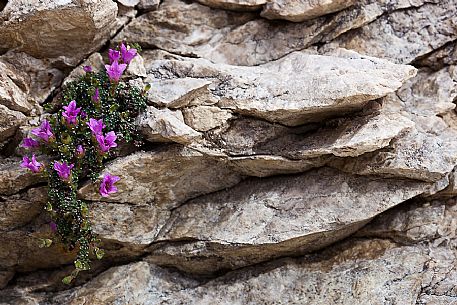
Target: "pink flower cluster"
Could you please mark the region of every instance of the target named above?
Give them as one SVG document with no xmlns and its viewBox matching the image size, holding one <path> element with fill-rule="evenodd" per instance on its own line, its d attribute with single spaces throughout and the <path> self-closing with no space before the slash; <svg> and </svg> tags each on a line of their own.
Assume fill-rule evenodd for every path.
<svg viewBox="0 0 457 305">
<path fill-rule="evenodd" d="M 120 51 L 111 49 L 109 51 L 110 65 L 105 65 L 106 71 L 111 82 L 118 83 L 127 66 L 137 54 L 137 49 L 127 47 L 123 42 L 120 46 Z M 109 152 L 111 148 L 117 147 L 117 135 L 113 130 L 104 134 L 103 129 L 106 127 L 102 119 L 89 118 L 86 124 L 91 131 L 94 140 L 97 144 L 99 153 L 103 155 Z M 55 139 L 55 135 L 48 120 L 44 119 L 38 128 L 33 129 L 31 132 L 37 139 L 29 137 L 24 139 L 22 145 L 25 148 L 31 150 L 37 149 L 45 145 L 49 145 L 53 143 Z M 68 105 L 64 106 L 61 114 L 68 127 L 77 126 L 80 120 L 86 121 L 87 115 L 77 104 L 73 99 Z M 72 171 L 76 165 L 63 160 L 52 162 L 52 168 L 58 175 L 61 180 L 68 182 L 72 181 Z M 113 185 L 121 179 L 117 176 L 113 176 L 105 173 L 100 184 L 99 192 L 102 197 L 106 197 L 118 191 L 117 187 Z M 29 169 L 34 173 L 38 173 L 44 171 L 45 165 L 37 161 L 35 153 L 30 157 L 24 156 L 20 167 Z M 77 144 L 75 151 L 75 158 L 84 158 L 86 151 L 83 145 Z M 94 103 L 100 103 L 100 89 L 96 87 L 91 98 Z M 84 66 L 83 69 L 86 73 L 93 73 L 92 66 Z M 52 222 L 51 226 L 55 231 L 56 225 Z"/>
<path fill-rule="evenodd" d="M 110 65 L 105 65 L 106 70 L 110 80 L 113 82 L 117 83 L 130 62 L 137 54 L 137 50 L 134 48 L 129 48 L 122 42 L 120 46 L 120 51 L 115 50 L 110 48 L 108 55 L 110 60 Z M 119 63 L 119 60 L 122 60 L 123 63 Z"/>
</svg>

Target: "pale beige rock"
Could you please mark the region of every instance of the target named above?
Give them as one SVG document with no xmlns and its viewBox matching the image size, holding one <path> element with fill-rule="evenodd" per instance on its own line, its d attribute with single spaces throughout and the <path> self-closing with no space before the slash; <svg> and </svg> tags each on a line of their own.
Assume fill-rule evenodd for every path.
<svg viewBox="0 0 457 305">
<path fill-rule="evenodd" d="M 140 0 L 139 4 L 138 5 L 138 9 L 145 11 L 150 11 L 155 10 L 159 7 L 160 1 L 161 0 Z"/>
<path fill-rule="evenodd" d="M 187 108 L 183 110 L 183 115 L 185 123 L 194 129 L 198 131 L 202 131 L 204 132 L 223 125 L 229 120 L 234 117 L 230 111 L 213 106 L 197 106 L 193 107 Z"/>
<path fill-rule="evenodd" d="M 144 60 L 141 55 L 138 54 L 138 55 L 133 58 L 129 64 L 127 69 L 126 71 L 126 75 L 142 77 L 146 77 L 146 70 L 144 64 Z"/>
<path fill-rule="evenodd" d="M 329 117 L 355 111 L 360 110 L 370 101 L 381 97 L 393 92 L 401 86 L 403 82 L 416 74 L 415 69 L 410 66 L 399 66 L 378 59 L 361 56 L 354 52 L 352 58 L 343 58 L 330 56 L 312 55 L 295 52 L 277 61 L 256 67 L 240 67 L 219 64 L 215 65 L 202 59 L 185 61 L 177 60 L 161 60 L 155 61 L 149 65 L 148 73 L 156 79 L 169 79 L 202 78 L 213 81 L 209 88 L 212 95 L 219 100 L 217 106 L 245 115 L 258 117 L 270 121 L 292 126 L 299 125 L 309 122 L 317 122 Z"/>
<path fill-rule="evenodd" d="M 116 184 L 119 189 L 118 193 L 110 195 L 108 200 L 114 202 L 129 203 L 139 205 L 152 205 L 167 208 L 175 206 L 199 195 L 216 191 L 237 184 L 241 178 L 230 166 L 226 160 L 209 158 L 195 151 L 177 146 L 165 146 L 160 150 L 148 152 L 138 152 L 124 158 L 120 158 L 107 165 L 105 172 L 118 176 L 122 179 Z M 86 185 L 80 189 L 80 195 L 85 199 L 98 201 L 102 199 L 98 193 L 98 184 L 94 185 Z"/>
<path fill-rule="evenodd" d="M 328 250 L 321 254 L 297 259 L 287 259 L 232 272 L 218 278 L 200 283 L 185 275 L 142 262 L 112 268 L 81 287 L 57 293 L 49 300 L 49 304 L 60 304 L 64 302 L 71 304 L 116 304 L 120 302 L 128 304 L 214 304 L 215 300 L 220 304 L 293 304 L 297 303 L 312 304 L 354 304 L 358 305 L 373 304 L 384 304 L 386 299 L 396 304 L 452 304 L 456 299 L 454 292 L 457 275 L 453 267 L 456 261 L 455 252 L 440 246 L 431 250 L 424 246 L 398 246 L 389 241 L 373 239 L 375 240 L 351 240 L 336 248 Z M 28 296 L 33 299 L 41 296 L 36 294 Z"/>
<path fill-rule="evenodd" d="M 274 0 L 267 3 L 262 11 L 261 16 L 270 19 L 283 19 L 295 22 L 300 22 L 318 17 L 324 15 L 342 10 L 358 2 L 354 0 L 297 0 Z"/>
<path fill-rule="evenodd" d="M 413 181 L 375 178 L 349 175 L 327 168 L 323 168 L 295 176 L 280 177 L 248 180 L 239 185 L 227 190 L 197 198 L 174 210 L 170 219 L 161 231 L 157 241 L 163 242 L 151 248 L 152 254 L 148 259 L 156 263 L 175 266 L 191 273 L 211 273 L 217 270 L 241 267 L 276 257 L 313 251 L 345 237 L 361 227 L 374 216 L 402 202 L 423 192 L 427 188 L 427 184 Z M 169 242 L 186 240 L 190 241 L 182 244 L 173 244 Z"/>
<path fill-rule="evenodd" d="M 263 5 L 267 3 L 267 0 L 198 0 L 199 3 L 215 8 L 234 10 L 247 11 L 252 11 L 260 9 Z"/>
<path fill-rule="evenodd" d="M 133 7 L 139 4 L 140 0 L 115 0 L 118 2 L 127 7 Z"/>
<path fill-rule="evenodd" d="M 90 205 L 92 227 L 95 233 L 101 238 L 118 242 L 139 245 L 148 245 L 153 242 L 162 227 L 170 215 L 170 211 L 151 205 L 136 205 L 122 204 L 110 202 L 98 202 Z"/>
<path fill-rule="evenodd" d="M 60 70 L 51 67 L 52 63 L 48 60 L 40 60 L 20 52 L 8 52 L 0 57 L 0 103 L 13 110 L 17 110 L 27 114 L 29 114 L 37 103 L 42 104 L 48 97 L 60 84 L 63 78 L 63 74 Z"/>
<path fill-rule="evenodd" d="M 358 173 L 364 175 L 381 175 L 389 177 L 402 177 L 433 182 L 439 180 L 452 171 L 457 161 L 457 142 L 446 140 L 427 133 L 421 133 L 416 130 L 407 133 L 392 143 L 391 147 L 380 151 L 368 154 L 352 159 L 339 160 L 331 164 L 345 171 Z"/>
<path fill-rule="evenodd" d="M 13 136 L 19 127 L 26 119 L 25 115 L 20 112 L 8 109 L 8 108 L 0 104 L 0 143 L 8 138 Z"/>
<path fill-rule="evenodd" d="M 0 103 L 5 106 L 13 110 L 21 111 L 26 113 L 31 111 L 32 106 L 27 100 L 27 95 L 23 86 L 22 88 L 17 85 L 17 83 L 21 83 L 22 75 L 18 75 L 13 67 L 0 61 Z"/>
<path fill-rule="evenodd" d="M 40 175 L 31 173 L 28 169 L 20 168 L 21 160 L 18 158 L 8 158 L 6 159 L 0 159 L 0 195 L 11 195 L 17 193 L 26 188 L 30 186 L 45 180 Z"/>
<path fill-rule="evenodd" d="M 187 106 L 196 99 L 200 98 L 203 96 L 209 95 L 208 85 L 211 84 L 210 80 L 187 77 L 180 79 L 159 79 L 149 76 L 143 82 L 151 85 L 151 89 L 147 92 L 148 102 L 159 107 L 180 108 Z M 213 104 L 217 102 L 217 101 L 212 102 Z"/>
<path fill-rule="evenodd" d="M 200 133 L 185 124 L 182 113 L 178 110 L 171 110 L 167 108 L 162 109 L 158 109 L 152 106 L 148 106 L 147 110 L 137 118 L 136 123 L 145 139 L 151 142 L 176 142 L 182 144 L 188 144 L 199 139 L 201 137 Z"/>
<path fill-rule="evenodd" d="M 423 3 L 426 1 L 419 1 L 421 5 L 391 12 L 379 18 L 363 27 L 347 33 L 337 38 L 331 45 L 335 45 L 354 50 L 361 53 L 382 58 L 386 58 L 398 63 L 409 63 L 456 39 L 455 24 L 457 21 L 457 6 L 455 0 L 448 0 L 446 1 L 431 1 L 435 3 Z"/>
<path fill-rule="evenodd" d="M 213 146 L 230 156 L 266 155 L 281 156 L 291 159 L 310 159 L 328 155 L 343 157 L 354 157 L 386 147 L 390 144 L 391 140 L 413 127 L 414 123 L 407 118 L 397 113 L 388 113 L 383 112 L 345 119 L 337 119 L 329 121 L 322 125 L 310 125 L 293 128 L 276 125 L 263 121 L 248 119 L 237 119 L 228 128 L 218 129 L 208 133 L 207 137 Z"/>
<path fill-rule="evenodd" d="M 421 71 L 417 77 L 409 81 L 395 94 L 384 99 L 384 108 L 390 111 L 396 111 L 408 117 L 416 123 L 415 128 L 394 140 L 388 148 L 353 159 L 343 159 L 336 161 L 333 165 L 346 171 L 362 174 L 404 177 L 428 181 L 438 181 L 448 175 L 457 164 L 457 130 L 451 126 L 442 118 L 444 114 L 453 110 L 455 106 L 452 101 L 456 98 L 457 91 L 457 76 L 456 69 L 452 66 L 433 73 Z"/>
<path fill-rule="evenodd" d="M 60 58 L 68 64 L 75 65 L 86 55 L 103 45 L 105 41 L 109 36 L 116 19 L 117 11 L 117 6 L 112 0 L 92 0 L 76 1 L 72 0 L 31 2 L 22 0 L 13 0 L 8 2 L 6 6 L 0 13 L 1 24 L 0 29 L 0 50 L 13 49 L 24 52 L 38 58 Z"/>
<path fill-rule="evenodd" d="M 0 207 L 1 205 L 0 214 L 0 231 L 8 231 L 25 225 L 30 222 L 41 213 L 47 200 L 47 189 L 43 187 L 38 188 L 32 188 L 25 193 L 17 194 L 7 197 L 1 197 Z"/>
<path fill-rule="evenodd" d="M 328 156 L 302 160 L 293 160 L 278 156 L 266 155 L 252 155 L 254 156 L 238 157 L 229 157 L 230 163 L 236 167 L 237 171 L 244 175 L 259 177 L 266 177 L 275 175 L 292 174 L 304 172 L 313 168 L 322 166 L 326 164 L 330 158 Z"/>
<path fill-rule="evenodd" d="M 94 72 L 105 70 L 103 60 L 101 53 L 96 52 L 92 54 L 84 61 L 84 62 L 70 72 L 70 74 L 65 78 L 63 82 L 63 86 L 67 85 L 69 82 L 74 81 L 78 79 L 82 76 L 85 75 L 84 67 L 87 66 L 91 66 Z"/>
<path fill-rule="evenodd" d="M 296 23 L 273 23 L 261 18 L 256 19 L 256 15 L 252 13 L 238 13 L 221 10 L 214 10 L 196 3 L 187 3 L 176 0 L 168 0 L 162 4 L 159 10 L 145 14 L 134 20 L 121 31 L 114 39 L 115 43 L 124 40 L 137 42 L 144 48 L 157 48 L 177 54 L 207 58 L 214 62 L 238 65 L 256 65 L 280 58 L 294 51 L 305 49 L 315 43 L 351 29 L 353 25 L 349 19 L 356 18 L 356 16 L 347 16 L 343 19 L 348 21 L 342 25 L 342 18 L 336 17 L 329 21 L 325 16 L 302 24 Z M 172 21 L 169 16 L 173 16 Z"/>
</svg>

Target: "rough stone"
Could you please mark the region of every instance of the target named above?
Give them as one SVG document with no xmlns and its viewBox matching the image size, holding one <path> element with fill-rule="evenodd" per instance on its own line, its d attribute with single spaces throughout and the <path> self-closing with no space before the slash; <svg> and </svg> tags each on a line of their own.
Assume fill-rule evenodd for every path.
<svg viewBox="0 0 457 305">
<path fill-rule="evenodd" d="M 152 254 L 148 259 L 156 263 L 174 266 L 193 273 L 211 273 L 217 270 L 237 268 L 280 256 L 295 255 L 316 250 L 345 237 L 361 227 L 375 215 L 425 191 L 426 184 L 413 181 L 389 179 L 381 179 L 344 174 L 327 167 L 296 176 L 278 177 L 248 180 L 228 190 L 199 197 L 174 210 L 170 219 L 163 228 L 157 240 L 164 243 L 152 246 Z"/>
<path fill-rule="evenodd" d="M 301 0 L 297 1 L 293 0 L 274 0 L 274 1 L 267 2 L 260 16 L 270 19 L 283 19 L 295 22 L 300 22 L 318 17 L 324 15 L 342 10 L 358 2 L 354 0 L 320 0 L 316 1 L 312 0 Z"/>
<path fill-rule="evenodd" d="M 74 66 L 86 55 L 103 45 L 105 41 L 109 36 L 116 19 L 117 11 L 117 6 L 112 0 L 56 1 L 45 0 L 38 3 L 20 0 L 7 1 L 6 7 L 0 13 L 1 24 L 0 29 L 0 50 L 5 51 L 12 48 L 38 58 L 60 58 L 66 63 Z"/>
<path fill-rule="evenodd" d="M 199 195 L 216 191 L 237 184 L 241 178 L 230 166 L 226 160 L 209 158 L 198 152 L 179 146 L 168 146 L 156 151 L 135 153 L 124 158 L 120 158 L 107 165 L 105 171 L 122 178 L 117 184 L 119 192 L 110 196 L 108 201 L 144 205 L 152 205 L 167 208 L 174 207 L 183 202 Z M 102 199 L 97 190 L 97 186 L 89 184 L 81 188 L 80 195 L 87 200 L 99 201 Z"/>
<path fill-rule="evenodd" d="M 140 0 L 140 1 L 137 7 L 138 7 L 139 10 L 146 11 L 150 11 L 157 10 L 159 6 L 160 2 L 160 0 Z"/>
<path fill-rule="evenodd" d="M 26 119 L 25 115 L 20 112 L 8 109 L 8 108 L 0 104 L 0 142 L 1 142 L 13 136 L 19 127 Z"/>
<path fill-rule="evenodd" d="M 115 0 L 118 2 L 127 7 L 134 7 L 139 4 L 140 0 Z"/>
<path fill-rule="evenodd" d="M 453 304 L 456 299 L 454 292 L 457 275 L 453 267 L 455 263 L 455 253 L 445 248 L 437 248 L 429 249 L 423 246 L 398 246 L 388 241 L 375 239 L 373 240 L 352 240 L 339 247 L 328 250 L 320 255 L 296 259 L 279 260 L 265 265 L 242 269 L 202 283 L 182 274 L 143 262 L 139 262 L 110 269 L 83 286 L 58 293 L 47 300 L 51 304 L 60 304 L 64 302 L 71 304 L 115 304 L 119 302 L 133 304 L 214 304 L 215 300 L 220 304 L 287 304 L 301 302 L 312 304 L 366 304 L 367 301 L 373 304 L 383 304 L 387 299 L 396 304 Z M 27 297 L 31 299 L 43 299 L 44 294 L 24 295 L 18 293 L 16 300 Z"/>
<path fill-rule="evenodd" d="M 315 55 L 295 52 L 277 61 L 256 67 L 240 67 L 219 64 L 215 65 L 202 59 L 182 61 L 178 60 L 159 60 L 149 65 L 148 73 L 157 79 L 167 79 L 204 78 L 213 81 L 209 87 L 213 96 L 219 100 L 217 105 L 243 115 L 253 116 L 290 126 L 300 125 L 309 122 L 317 122 L 329 117 L 363 109 L 367 102 L 381 97 L 393 92 L 401 86 L 404 81 L 415 75 L 415 69 L 410 66 L 398 66 L 385 61 L 352 53 L 352 58 Z"/>
<path fill-rule="evenodd" d="M 455 29 L 455 25 L 457 21 L 457 6 L 455 0 L 450 0 L 446 1 L 430 1 L 433 3 L 424 3 L 427 1 L 418 1 L 422 4 L 417 7 L 414 6 L 397 10 L 381 16 L 372 22 L 362 27 L 349 32 L 344 35 L 340 36 L 331 44 L 354 50 L 360 53 L 382 58 L 386 58 L 398 63 L 409 63 L 443 46 L 447 43 L 457 39 L 457 35 Z"/>
<path fill-rule="evenodd" d="M 392 140 L 403 132 L 412 128 L 414 124 L 411 120 L 397 113 L 385 113 L 381 112 L 363 116 L 332 120 L 327 122 L 323 126 L 309 125 L 291 128 L 273 124 L 263 121 L 248 119 L 239 119 L 234 121 L 229 128 L 215 131 L 206 135 L 212 145 L 228 155 L 233 156 L 266 155 L 280 156 L 291 159 L 310 159 L 328 155 L 343 157 L 352 157 L 362 155 L 388 146 Z"/>
<path fill-rule="evenodd" d="M 42 104 L 48 97 L 60 84 L 63 78 L 63 74 L 60 70 L 51 67 L 52 63 L 48 60 L 37 59 L 21 52 L 8 52 L 0 57 L 0 103 L 13 110 L 20 111 L 27 114 L 31 112 L 35 104 Z"/>
<path fill-rule="evenodd" d="M 213 106 L 197 106 L 184 109 L 183 114 L 185 123 L 191 127 L 196 130 L 205 132 L 220 126 L 224 125 L 229 120 L 233 117 L 230 111 Z"/>
<path fill-rule="evenodd" d="M 215 8 L 233 10 L 248 11 L 252 11 L 260 9 L 263 5 L 267 3 L 267 0 L 198 0 L 199 3 Z"/>
<path fill-rule="evenodd" d="M 187 106 L 195 99 L 197 99 L 202 96 L 209 95 L 208 85 L 212 83 L 209 80 L 187 77 L 180 79 L 156 79 L 150 76 L 144 80 L 144 83 L 150 84 L 151 88 L 147 94 L 149 103 L 150 103 L 159 107 L 180 108 Z M 217 100 L 213 102 L 213 104 L 217 102 Z"/>
<path fill-rule="evenodd" d="M 150 105 L 144 113 L 137 118 L 136 124 L 139 126 L 139 129 L 145 139 L 151 142 L 174 142 L 182 144 L 188 144 L 196 140 L 201 137 L 200 133 L 185 124 L 182 113 L 178 110 L 173 111 L 167 108 L 162 109 L 158 109 Z"/>
<path fill-rule="evenodd" d="M 166 222 L 170 215 L 170 211 L 166 209 L 162 209 L 153 205 L 134 205 L 114 203 L 98 202 L 90 205 L 90 207 L 94 232 L 101 238 L 118 242 L 139 245 L 148 245 L 153 242 L 160 230 Z"/>
<path fill-rule="evenodd" d="M 12 195 L 19 192 L 24 189 L 28 187 L 43 181 L 43 178 L 39 175 L 31 173 L 29 170 L 20 167 L 21 160 L 18 158 L 8 158 L 6 159 L 0 159 L 0 195 Z"/>
<path fill-rule="evenodd" d="M 47 190 L 43 187 L 38 188 L 33 188 L 21 194 L 17 194 L 7 197 L 0 197 L 1 212 L 0 213 L 0 231 L 7 231 L 15 229 L 25 225 L 30 222 L 40 214 L 47 199 Z"/>
<path fill-rule="evenodd" d="M 138 42 L 142 47 L 148 49 L 157 48 L 177 54 L 207 58 L 214 62 L 238 65 L 257 65 L 278 59 L 294 51 L 303 50 L 321 41 L 330 40 L 354 27 L 361 26 L 364 22 L 360 21 L 359 13 L 347 13 L 328 18 L 322 17 L 302 23 L 289 23 L 271 22 L 261 18 L 257 18 L 253 13 L 238 13 L 222 10 L 217 10 L 195 3 L 187 3 L 176 0 L 168 0 L 162 4 L 159 10 L 145 14 L 134 20 L 121 31 L 114 39 L 114 43 L 125 40 Z"/>
</svg>

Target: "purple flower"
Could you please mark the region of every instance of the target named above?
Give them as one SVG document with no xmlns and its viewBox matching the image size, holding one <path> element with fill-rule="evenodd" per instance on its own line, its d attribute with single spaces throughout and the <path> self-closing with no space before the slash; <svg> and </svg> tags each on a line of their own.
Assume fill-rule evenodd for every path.
<svg viewBox="0 0 457 305">
<path fill-rule="evenodd" d="M 40 126 L 41 127 L 32 130 L 31 133 L 35 135 L 40 138 L 46 142 L 48 142 L 50 138 L 54 136 L 51 130 L 51 128 L 49 122 L 46 120 L 44 120 Z"/>
<path fill-rule="evenodd" d="M 74 166 L 73 164 L 68 165 L 66 162 L 58 163 L 60 162 L 55 162 L 54 164 L 54 168 L 58 173 L 59 177 L 63 180 L 68 180 L 70 176 L 71 170 Z"/>
<path fill-rule="evenodd" d="M 96 136 L 103 133 L 102 132 L 103 128 L 106 127 L 103 122 L 103 119 L 98 120 L 91 118 L 90 117 L 89 122 L 86 123 L 89 127 L 93 134 L 94 135 Z"/>
<path fill-rule="evenodd" d="M 69 125 L 70 124 L 76 124 L 76 119 L 81 110 L 81 108 L 75 108 L 77 107 L 76 102 L 75 100 L 72 100 L 69 104 L 68 106 L 63 106 L 63 110 L 64 108 L 65 110 L 62 114 L 66 119 Z"/>
<path fill-rule="evenodd" d="M 39 142 L 31 138 L 24 138 L 23 141 L 22 145 L 24 148 L 31 149 L 38 147 L 40 145 Z"/>
<path fill-rule="evenodd" d="M 101 151 L 105 153 L 109 151 L 111 147 L 112 148 L 117 147 L 117 145 L 114 141 L 118 138 L 117 137 L 114 131 L 110 131 L 104 136 L 101 134 L 97 135 L 96 138 L 99 145 Z"/>
<path fill-rule="evenodd" d="M 113 49 L 109 49 L 108 56 L 109 54 L 110 63 L 113 63 L 114 61 L 118 61 L 120 57 L 120 52 Z"/>
<path fill-rule="evenodd" d="M 84 156 L 85 152 L 85 150 L 83 146 L 82 145 L 78 145 L 76 149 L 76 153 L 78 157 L 80 157 Z"/>
<path fill-rule="evenodd" d="M 105 65 L 106 70 L 110 80 L 116 82 L 118 82 L 122 74 L 126 68 L 128 66 L 125 64 L 119 64 L 118 61 L 114 61 L 111 65 Z"/>
<path fill-rule="evenodd" d="M 51 221 L 49 224 L 51 231 L 55 233 L 56 231 L 57 233 L 57 226 L 55 222 Z"/>
<path fill-rule="evenodd" d="M 83 70 L 87 73 L 92 72 L 92 67 L 89 65 L 87 65 L 83 67 Z"/>
<path fill-rule="evenodd" d="M 35 173 L 40 172 L 43 168 L 43 164 L 42 164 L 36 160 L 36 158 L 35 154 L 33 154 L 31 160 L 26 156 L 23 157 L 23 160 L 20 166 L 24 168 L 28 168 L 29 169 L 33 172 Z"/>
<path fill-rule="evenodd" d="M 87 113 L 85 111 L 81 111 L 80 115 L 82 119 L 85 119 L 87 117 Z"/>
<path fill-rule="evenodd" d="M 99 191 L 101 196 L 104 197 L 108 197 L 109 195 L 110 194 L 115 193 L 119 190 L 114 186 L 114 182 L 115 183 L 121 179 L 117 176 L 111 176 L 110 174 L 106 174 L 103 178 L 100 185 Z"/>
<path fill-rule="evenodd" d="M 97 87 L 94 92 L 94 96 L 93 94 L 92 99 L 93 101 L 98 103 L 100 100 L 99 94 L 99 90 Z"/>
<path fill-rule="evenodd" d="M 132 59 L 137 55 L 137 51 L 135 48 L 131 48 L 127 49 L 123 42 L 120 47 L 123 61 L 124 63 L 129 64 Z"/>
</svg>

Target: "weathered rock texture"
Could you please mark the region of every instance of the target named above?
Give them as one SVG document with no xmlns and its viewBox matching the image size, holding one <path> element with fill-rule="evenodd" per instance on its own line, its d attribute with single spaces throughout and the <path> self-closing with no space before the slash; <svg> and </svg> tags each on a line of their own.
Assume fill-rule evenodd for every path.
<svg viewBox="0 0 457 305">
<path fill-rule="evenodd" d="M 32 2 L 15 0 L 0 6 L 0 242 L 0 304 L 364 304 L 457 304 L 456 241 L 457 219 L 456 188 L 457 142 L 457 115 L 454 109 L 457 96 L 457 4 L 456 0 L 379 1 L 201 0 L 193 2 L 176 0 L 157 0 L 51 1 Z M 37 240 L 50 235 L 49 220 L 43 210 L 46 200 L 45 181 L 19 167 L 21 148 L 16 147 L 44 113 L 41 105 L 57 96 L 62 85 L 80 76 L 86 63 L 103 70 L 104 47 L 125 40 L 138 43 L 145 49 L 126 73 L 129 82 L 142 88 L 149 83 L 148 108 L 136 121 L 147 144 L 107 163 L 106 171 L 121 177 L 119 192 L 107 198 L 99 197 L 96 184 L 84 183 L 78 195 L 89 202 L 93 227 L 101 239 L 107 256 L 68 287 L 59 282 L 71 269 L 74 253 L 65 252 L 57 242 L 47 249 L 38 249 Z"/>
</svg>

